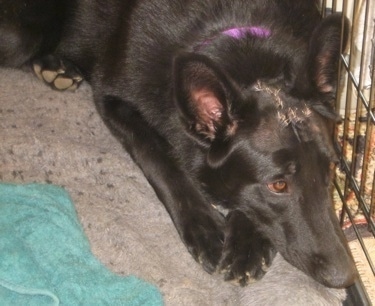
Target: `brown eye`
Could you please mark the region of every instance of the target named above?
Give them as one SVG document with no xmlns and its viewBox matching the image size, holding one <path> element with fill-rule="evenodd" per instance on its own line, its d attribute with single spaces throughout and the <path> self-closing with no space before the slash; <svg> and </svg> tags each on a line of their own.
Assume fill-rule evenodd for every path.
<svg viewBox="0 0 375 306">
<path fill-rule="evenodd" d="M 274 192 L 275 193 L 283 193 L 287 191 L 287 183 L 285 181 L 281 180 L 274 182 L 267 185 L 270 191 Z"/>
</svg>

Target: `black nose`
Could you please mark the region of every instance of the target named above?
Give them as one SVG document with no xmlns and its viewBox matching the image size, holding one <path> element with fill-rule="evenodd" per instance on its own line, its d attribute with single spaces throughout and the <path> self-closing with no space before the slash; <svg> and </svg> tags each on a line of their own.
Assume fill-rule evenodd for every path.
<svg viewBox="0 0 375 306">
<path fill-rule="evenodd" d="M 357 277 L 357 271 L 354 262 L 350 256 L 345 256 L 345 259 L 340 256 L 336 257 L 337 262 L 326 262 L 323 258 L 319 256 L 315 256 L 314 260 L 315 262 L 315 277 L 317 281 L 328 287 L 335 288 L 344 288 L 348 287 L 354 283 Z"/>
<path fill-rule="evenodd" d="M 338 271 L 337 269 L 329 269 L 325 271 L 322 271 L 321 276 L 321 283 L 328 287 L 337 288 L 344 288 L 348 287 L 354 283 L 356 279 L 357 275 L 355 268 L 351 268 L 351 267 L 346 269 Z"/>
</svg>

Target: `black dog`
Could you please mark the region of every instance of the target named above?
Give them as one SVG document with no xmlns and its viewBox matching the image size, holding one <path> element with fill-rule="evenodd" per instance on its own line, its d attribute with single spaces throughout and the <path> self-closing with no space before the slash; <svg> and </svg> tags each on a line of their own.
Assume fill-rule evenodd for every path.
<svg viewBox="0 0 375 306">
<path fill-rule="evenodd" d="M 332 165 L 336 160 L 331 140 L 331 132 L 337 117 L 331 108 L 335 93 L 342 24 L 342 15 L 333 15 L 321 20 L 316 0 L 104 0 L 82 1 L 70 0 L 5 0 L 0 11 L 0 65 L 19 67 L 31 62 L 37 75 L 53 87 L 59 89 L 76 88 L 83 77 L 91 83 L 97 108 L 103 119 L 141 168 L 171 216 L 182 239 L 193 256 L 208 272 L 225 271 L 227 279 L 235 278 L 243 285 L 251 278 L 260 278 L 264 273 L 264 267 L 271 264 L 275 251 L 281 252 L 285 259 L 323 284 L 332 287 L 345 287 L 353 283 L 356 274 L 353 262 L 332 208 L 330 189 Z"/>
</svg>

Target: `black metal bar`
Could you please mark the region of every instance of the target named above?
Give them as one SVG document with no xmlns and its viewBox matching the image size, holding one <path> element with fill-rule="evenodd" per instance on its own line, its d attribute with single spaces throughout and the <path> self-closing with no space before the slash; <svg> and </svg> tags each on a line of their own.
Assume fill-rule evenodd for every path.
<svg viewBox="0 0 375 306">
<path fill-rule="evenodd" d="M 370 306 L 372 305 L 370 299 L 367 294 L 364 286 L 361 280 L 359 278 L 355 283 L 355 284 L 346 289 L 347 295 L 347 299 L 343 302 L 343 306 Z"/>
<path fill-rule="evenodd" d="M 351 223 L 356 236 L 361 246 L 365 256 L 374 275 L 375 275 L 375 267 L 373 262 L 362 237 L 361 233 L 360 233 L 356 224 L 353 216 L 347 204 L 344 196 L 339 185 L 338 184 L 336 180 L 334 180 L 334 184 L 337 191 L 343 204 L 343 208 L 348 216 Z"/>
</svg>

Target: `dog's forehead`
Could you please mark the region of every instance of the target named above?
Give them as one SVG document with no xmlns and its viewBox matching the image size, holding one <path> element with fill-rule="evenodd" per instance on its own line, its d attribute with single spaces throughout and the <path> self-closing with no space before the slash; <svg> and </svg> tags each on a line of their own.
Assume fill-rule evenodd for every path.
<svg viewBox="0 0 375 306">
<path fill-rule="evenodd" d="M 257 81 L 251 88 L 252 94 L 256 96 L 257 102 L 260 108 L 271 105 L 276 109 L 277 115 L 277 119 L 281 125 L 285 127 L 289 125 L 296 125 L 302 122 L 306 122 L 307 120 L 313 113 L 311 109 L 304 100 L 296 98 L 286 93 L 286 91 L 282 89 L 282 86 L 272 85 L 268 85 L 261 81 Z"/>
<path fill-rule="evenodd" d="M 276 146 L 282 147 L 286 143 L 296 136 L 296 130 L 292 127 L 306 125 L 307 119 L 311 116 L 312 112 L 303 101 L 296 101 L 296 99 L 289 97 L 278 87 L 267 85 L 259 81 L 254 85 L 252 86 L 249 93 L 252 98 L 252 102 L 256 103 L 258 112 L 257 114 L 259 123 L 253 135 L 256 144 L 259 148 L 263 147 L 267 151 L 267 145 L 272 145 L 273 149 Z"/>
<path fill-rule="evenodd" d="M 291 126 L 285 127 L 281 129 L 279 124 L 275 124 L 276 129 L 266 122 L 258 127 L 260 127 L 253 135 L 251 143 L 251 151 L 247 159 L 256 170 L 260 173 L 262 178 L 270 178 L 293 173 L 303 165 L 303 169 L 312 175 L 316 171 L 320 171 L 321 167 L 328 164 L 331 159 L 330 149 L 323 143 L 316 138 L 311 138 L 311 140 L 302 140 L 296 135 Z"/>
<path fill-rule="evenodd" d="M 287 149 L 292 149 L 294 146 L 301 145 L 297 136 L 291 127 L 292 126 L 283 126 L 277 117 L 277 113 L 266 117 L 261 118 L 259 124 L 255 130 L 251 134 L 251 146 L 257 151 L 263 154 L 270 154 L 279 150 Z"/>
<path fill-rule="evenodd" d="M 311 147 L 308 143 L 315 143 L 316 153 L 327 155 L 330 150 L 329 136 L 322 118 L 313 109 L 309 107 L 307 102 L 288 95 L 281 87 L 266 84 L 259 81 L 251 88 L 251 94 L 258 106 L 259 123 L 251 135 L 251 144 L 254 149 L 265 154 L 272 154 L 278 151 L 295 151 L 295 156 L 298 155 L 295 148 L 299 148 L 299 152 L 307 150 Z"/>
</svg>

